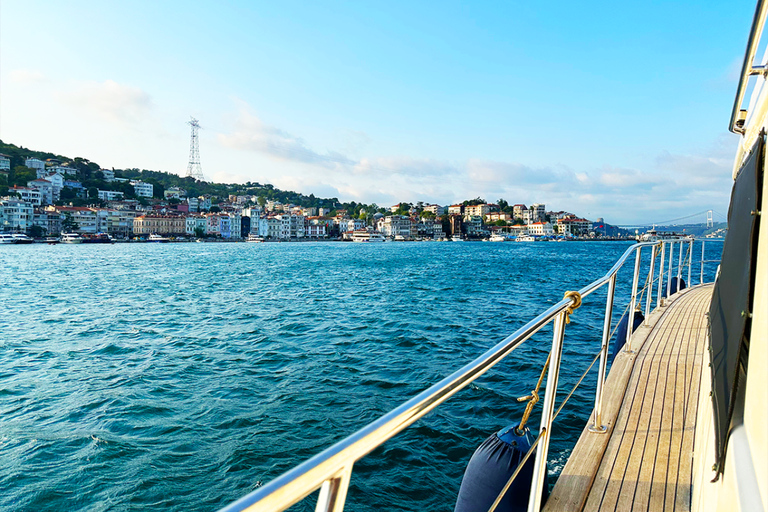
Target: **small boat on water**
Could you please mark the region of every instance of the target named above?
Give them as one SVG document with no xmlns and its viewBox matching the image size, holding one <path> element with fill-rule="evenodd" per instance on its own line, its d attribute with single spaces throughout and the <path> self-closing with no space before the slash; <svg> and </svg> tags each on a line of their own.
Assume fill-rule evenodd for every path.
<svg viewBox="0 0 768 512">
<path fill-rule="evenodd" d="M 377 232 L 369 232 L 365 230 L 358 230 L 353 233 L 352 238 L 352 242 L 363 243 L 385 242 L 385 237 L 381 233 Z"/>
<path fill-rule="evenodd" d="M 170 238 L 164 237 L 158 234 L 154 233 L 155 234 L 150 234 L 147 240 L 148 242 L 159 243 L 165 243 L 170 242 Z"/>
<path fill-rule="evenodd" d="M 91 244 L 111 244 L 115 242 L 108 234 L 104 233 L 98 233 L 93 235 L 87 234 L 82 236 L 82 243 Z"/>
<path fill-rule="evenodd" d="M 453 242 L 460 242 L 464 241 L 461 237 L 460 235 L 453 235 L 450 240 Z"/>
<path fill-rule="evenodd" d="M 521 235 L 516 238 L 516 242 L 535 242 L 536 240 L 537 239 L 532 236 L 528 235 Z"/>
<path fill-rule="evenodd" d="M 78 244 L 83 243 L 84 239 L 80 234 L 76 233 L 61 233 L 61 243 L 68 244 Z"/>
<path fill-rule="evenodd" d="M 493 242 L 504 242 L 508 239 L 503 235 L 497 233 L 492 235 L 491 235 L 488 241 Z"/>
<path fill-rule="evenodd" d="M 0 244 L 17 244 L 15 245 L 24 244 L 31 244 L 35 241 L 33 239 L 24 234 L 14 233 L 9 234 L 0 234 Z"/>
<path fill-rule="evenodd" d="M 253 243 L 262 243 L 265 241 L 264 238 L 258 235 L 252 233 L 250 234 L 249 234 L 246 240 L 246 242 Z"/>
</svg>

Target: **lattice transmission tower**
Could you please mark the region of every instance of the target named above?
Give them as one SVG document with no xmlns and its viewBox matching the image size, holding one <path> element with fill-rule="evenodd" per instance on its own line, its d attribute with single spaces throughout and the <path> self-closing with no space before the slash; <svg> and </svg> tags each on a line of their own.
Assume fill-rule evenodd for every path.
<svg viewBox="0 0 768 512">
<path fill-rule="evenodd" d="M 201 181 L 206 181 L 201 167 L 199 150 L 198 135 L 198 131 L 200 128 L 199 121 L 192 117 L 187 123 L 191 126 L 191 133 L 190 146 L 189 161 L 186 176 L 194 178 Z"/>
</svg>

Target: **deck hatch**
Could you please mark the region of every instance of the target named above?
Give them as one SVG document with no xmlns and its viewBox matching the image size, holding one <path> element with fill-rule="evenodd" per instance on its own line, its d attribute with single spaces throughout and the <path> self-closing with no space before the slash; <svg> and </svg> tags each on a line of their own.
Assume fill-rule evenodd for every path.
<svg viewBox="0 0 768 512">
<path fill-rule="evenodd" d="M 728 233 L 724 244 L 720 274 L 715 284 L 709 314 L 709 348 L 712 371 L 712 395 L 715 423 L 717 473 L 722 472 L 728 436 L 733 427 L 742 423 L 742 414 L 733 412 L 738 409 L 739 397 L 742 392 L 748 355 L 753 276 L 755 271 L 755 249 L 757 245 L 757 234 L 760 180 L 763 171 L 765 136 L 761 133 L 749 157 L 737 176 L 733 188 L 728 218 Z"/>
</svg>

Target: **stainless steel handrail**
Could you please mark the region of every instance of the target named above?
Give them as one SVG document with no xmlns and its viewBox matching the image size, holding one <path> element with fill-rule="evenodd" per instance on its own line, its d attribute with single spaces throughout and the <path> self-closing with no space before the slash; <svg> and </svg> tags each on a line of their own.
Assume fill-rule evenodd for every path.
<svg viewBox="0 0 768 512">
<path fill-rule="evenodd" d="M 577 304 L 577 298 L 569 297 L 556 303 L 479 357 L 370 424 L 315 456 L 226 507 L 221 512 L 284 510 L 320 488 L 320 493 L 316 510 L 340 512 L 343 508 L 353 466 L 355 462 L 416 421 L 489 370 L 554 319 L 552 349 L 540 429 L 541 442 L 536 457 L 532 490 L 529 500 L 529 511 L 538 512 L 541 502 L 541 483 L 546 470 L 546 462 L 565 331 L 569 309 Z M 670 258 L 675 243 L 687 243 L 689 239 L 670 239 L 657 242 L 637 243 L 629 247 L 605 275 L 582 288 L 578 293 L 582 300 L 605 285 L 609 285 L 595 401 L 595 427 L 601 427 L 600 414 L 610 338 L 611 319 L 617 274 L 632 253 L 636 252 L 632 302 L 636 299 L 640 256 L 643 247 L 653 247 L 652 256 L 656 255 L 656 245 L 662 245 L 662 260 L 665 245 L 670 245 Z M 647 286 L 652 289 L 654 268 L 651 264 Z M 659 282 L 663 281 L 663 265 L 659 273 Z M 670 279 L 673 272 L 671 262 L 668 269 Z M 692 258 L 687 258 L 689 269 Z"/>
<path fill-rule="evenodd" d="M 742 134 L 746 133 L 743 127 L 747 115 L 747 111 L 741 108 L 749 79 L 750 76 L 761 74 L 765 76 L 768 72 L 768 67 L 760 65 L 756 66 L 753 64 L 755 55 L 757 51 L 766 19 L 767 7 L 765 0 L 759 0 L 757 4 L 753 21 L 749 36 L 736 95 L 729 124 L 729 130 L 734 133 Z"/>
</svg>

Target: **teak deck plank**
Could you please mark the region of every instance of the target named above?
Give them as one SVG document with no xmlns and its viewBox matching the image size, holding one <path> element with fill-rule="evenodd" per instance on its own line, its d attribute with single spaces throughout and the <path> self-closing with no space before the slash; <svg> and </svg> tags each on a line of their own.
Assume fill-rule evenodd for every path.
<svg viewBox="0 0 768 512">
<path fill-rule="evenodd" d="M 657 310 L 649 318 L 649 327 L 641 326 L 632 336 L 634 354 L 620 353 L 613 364 L 606 385 L 603 404 L 603 424 L 609 428 L 606 434 L 591 433 L 585 428 L 544 508 L 546 512 L 581 510 L 602 511 L 690 510 L 693 438 L 706 328 L 705 314 L 713 287 L 705 284 L 672 296 L 666 306 Z"/>
</svg>

